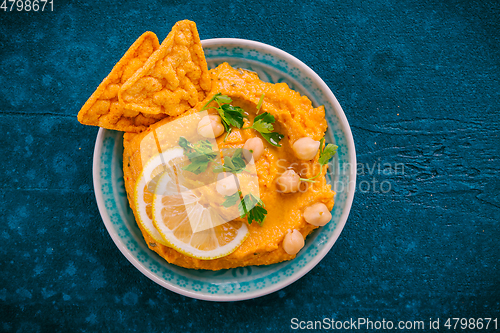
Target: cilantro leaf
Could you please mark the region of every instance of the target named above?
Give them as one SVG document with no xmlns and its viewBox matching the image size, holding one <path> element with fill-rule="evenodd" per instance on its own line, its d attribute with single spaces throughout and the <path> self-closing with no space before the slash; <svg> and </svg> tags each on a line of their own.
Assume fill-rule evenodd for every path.
<svg viewBox="0 0 500 333">
<path fill-rule="evenodd" d="M 207 169 L 209 163 L 213 161 L 217 158 L 218 154 L 214 151 L 211 143 L 207 140 L 202 140 L 194 144 L 193 144 L 183 137 L 180 137 L 178 144 L 183 148 L 185 156 L 192 162 L 188 165 L 182 168 L 184 170 L 199 174 Z"/>
</svg>

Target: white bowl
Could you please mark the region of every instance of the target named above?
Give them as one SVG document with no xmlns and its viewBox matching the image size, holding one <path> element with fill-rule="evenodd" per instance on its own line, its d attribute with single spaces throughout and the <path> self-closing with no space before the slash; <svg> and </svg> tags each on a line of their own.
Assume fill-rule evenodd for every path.
<svg viewBox="0 0 500 333">
<path fill-rule="evenodd" d="M 334 143 L 339 146 L 337 153 L 330 165 L 328 179 L 336 193 L 331 223 L 316 230 L 307 237 L 305 246 L 294 260 L 266 266 L 253 266 L 217 271 L 185 269 L 168 263 L 162 258 L 148 248 L 137 225 L 128 203 L 123 181 L 122 160 L 122 132 L 100 129 L 97 137 L 94 154 L 93 169 L 94 187 L 99 210 L 107 230 L 118 248 L 132 264 L 151 280 L 172 291 L 193 298 L 214 301 L 234 301 L 255 298 L 280 290 L 298 279 L 311 270 L 329 251 L 339 236 L 346 222 L 354 196 L 356 176 L 356 160 L 354 143 L 348 122 L 340 105 L 331 91 L 321 78 L 304 63 L 287 53 L 269 45 L 253 41 L 238 39 L 211 39 L 202 41 L 209 68 L 213 68 L 223 62 L 227 62 L 234 67 L 244 68 L 257 72 L 262 80 L 272 82 L 285 82 L 293 89 L 310 98 L 314 106 L 324 105 L 329 128 L 326 134 L 326 141 Z"/>
</svg>

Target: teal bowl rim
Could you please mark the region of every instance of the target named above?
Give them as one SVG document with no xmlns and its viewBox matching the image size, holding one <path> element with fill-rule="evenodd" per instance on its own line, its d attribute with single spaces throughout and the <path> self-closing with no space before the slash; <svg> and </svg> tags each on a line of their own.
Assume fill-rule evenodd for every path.
<svg viewBox="0 0 500 333">
<path fill-rule="evenodd" d="M 339 103 L 333 93 L 321 78 L 310 68 L 297 58 L 275 47 L 259 42 L 241 39 L 228 38 L 202 40 L 203 47 L 208 48 L 222 44 L 235 45 L 265 50 L 269 54 L 273 54 L 285 59 L 289 64 L 301 69 L 311 81 L 321 89 L 336 115 L 345 138 L 348 150 L 347 158 L 349 165 L 348 175 L 349 181 L 347 189 L 347 196 L 342 213 L 333 233 L 329 238 L 327 244 L 301 269 L 290 276 L 285 280 L 248 294 L 226 295 L 212 294 L 214 295 L 201 294 L 191 290 L 183 289 L 155 275 L 133 255 L 113 228 L 103 197 L 99 173 L 101 160 L 100 159 L 104 137 L 107 130 L 100 128 L 96 141 L 94 152 L 93 167 L 94 192 L 100 213 L 107 230 L 115 244 L 125 257 L 142 273 L 156 283 L 176 293 L 193 298 L 211 301 L 236 301 L 257 298 L 275 292 L 293 283 L 306 274 L 319 263 L 330 250 L 338 238 L 346 223 L 352 205 L 356 182 L 356 158 L 354 142 L 348 121 Z"/>
</svg>

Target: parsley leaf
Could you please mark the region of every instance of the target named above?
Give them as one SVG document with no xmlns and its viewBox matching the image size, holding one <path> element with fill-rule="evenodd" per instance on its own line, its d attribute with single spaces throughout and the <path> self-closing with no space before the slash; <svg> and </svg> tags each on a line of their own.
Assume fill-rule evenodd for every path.
<svg viewBox="0 0 500 333">
<path fill-rule="evenodd" d="M 244 207 L 247 203 L 252 208 L 249 210 L 247 210 L 247 220 L 250 225 L 254 221 L 258 222 L 261 227 L 266 216 L 267 212 L 262 201 L 254 196 L 254 195 L 250 193 L 244 197 L 244 198 L 241 202 Z"/>
<path fill-rule="evenodd" d="M 323 149 L 324 139 L 323 137 L 320 141 L 320 155 L 318 161 L 321 167 L 320 172 L 316 175 L 308 179 L 300 178 L 301 181 L 311 182 L 315 182 L 314 179 L 318 177 L 321 173 L 322 171 L 322 167 L 329 162 L 330 159 L 335 155 L 338 148 L 338 146 L 333 144 L 327 144 Z"/>
<path fill-rule="evenodd" d="M 280 140 L 285 136 L 276 132 L 272 132 L 274 133 L 261 133 L 261 134 L 266 140 L 267 141 L 273 145 L 279 147 L 281 147 L 280 143 L 279 145 Z"/>
<path fill-rule="evenodd" d="M 223 95 L 219 92 L 220 93 L 216 93 L 203 107 L 200 111 L 200 112 L 205 110 L 209 108 L 216 108 L 214 107 L 208 107 L 208 106 L 211 102 L 215 100 L 218 104 L 223 103 L 229 103 L 232 101 L 228 96 L 224 95 Z"/>
<path fill-rule="evenodd" d="M 243 108 L 231 105 L 232 101 L 230 97 L 219 92 L 214 95 L 204 106 L 201 111 L 203 111 L 212 108 L 216 110 L 221 118 L 225 131 L 227 132 L 226 137 L 230 134 L 233 127 L 240 129 L 243 128 L 245 116 Z M 281 147 L 279 143 L 284 136 L 284 135 L 272 131 L 274 130 L 273 124 L 275 120 L 274 116 L 267 112 L 260 114 L 254 118 L 254 122 L 252 126 L 244 129 L 252 128 L 260 133 L 264 139 L 274 146 Z M 262 94 L 257 106 L 257 114 L 260 110 L 264 99 L 264 94 Z M 219 107 L 209 107 L 208 105 L 215 100 Z"/>
<path fill-rule="evenodd" d="M 232 100 L 229 96 L 225 95 L 222 95 L 220 92 L 216 94 L 216 100 L 220 103 L 224 103 L 228 104 L 232 102 Z"/>
<path fill-rule="evenodd" d="M 240 190 L 238 192 L 230 196 L 226 196 L 226 201 L 222 205 L 225 207 L 230 207 L 238 203 L 238 207 L 240 214 L 240 218 L 247 218 L 248 223 L 250 224 L 255 220 L 261 227 L 265 219 L 267 212 L 262 201 L 251 193 L 246 195 L 243 199 L 239 199 L 242 194 Z M 253 207 L 249 210 L 248 207 Z"/>
<path fill-rule="evenodd" d="M 230 125 L 234 127 L 240 128 L 243 126 L 245 117 L 243 113 L 245 113 L 243 109 L 239 107 L 235 107 L 229 104 L 223 104 L 220 109 L 218 109 L 219 114 L 224 121 L 225 122 Z"/>
<path fill-rule="evenodd" d="M 244 202 L 244 200 L 240 200 L 238 203 L 238 208 L 240 213 L 240 217 L 243 218 L 244 218 L 248 215 L 248 211 Z M 239 191 L 240 195 L 242 195 L 241 192 L 242 191 Z M 248 219 L 247 220 L 248 222 Z"/>
<path fill-rule="evenodd" d="M 238 148 L 234 150 L 233 156 L 229 155 L 224 156 L 224 165 L 218 164 L 216 165 L 213 170 L 214 173 L 226 172 L 237 173 L 244 171 L 246 166 L 246 162 L 243 156 L 243 148 Z"/>
<path fill-rule="evenodd" d="M 329 160 L 335 155 L 338 148 L 338 146 L 333 144 L 327 144 L 325 148 L 321 151 L 320 156 L 318 161 L 322 166 L 328 163 Z"/>
<path fill-rule="evenodd" d="M 228 95 L 224 95 L 219 92 L 214 95 L 204 106 L 200 111 L 204 111 L 210 108 L 214 108 L 218 113 L 221 118 L 225 131 L 229 134 L 231 131 L 231 127 L 241 128 L 244 123 L 244 118 L 247 118 L 244 114 L 244 110 L 240 107 L 236 107 L 231 105 L 232 100 Z M 207 107 L 214 100 L 218 105 L 218 107 Z"/>
<path fill-rule="evenodd" d="M 267 112 L 264 113 L 259 115 L 254 118 L 254 122 L 252 126 L 252 128 L 260 132 L 261 133 L 271 133 L 274 129 L 273 125 L 271 124 L 275 122 L 275 117 Z"/>
<path fill-rule="evenodd" d="M 207 140 L 202 140 L 197 142 L 193 144 L 183 137 L 180 137 L 178 142 L 180 146 L 184 149 L 184 154 L 192 163 L 184 167 L 181 169 L 197 174 L 204 172 L 207 168 L 209 163 L 213 161 L 217 158 L 218 154 L 214 151 L 211 143 Z"/>
<path fill-rule="evenodd" d="M 185 150 L 189 150 L 191 148 L 191 144 L 186 138 L 182 137 L 180 137 L 178 142 L 181 147 Z"/>
<path fill-rule="evenodd" d="M 225 196 L 226 201 L 222 204 L 223 206 L 227 208 L 232 206 L 239 202 L 240 200 L 240 191 L 237 192 L 230 196 Z"/>
<path fill-rule="evenodd" d="M 274 129 L 273 124 L 275 120 L 274 116 L 267 112 L 264 112 L 254 118 L 254 122 L 250 128 L 254 129 L 260 133 L 264 139 L 274 146 L 281 147 L 279 141 L 285 136 L 276 132 L 272 132 Z"/>
</svg>

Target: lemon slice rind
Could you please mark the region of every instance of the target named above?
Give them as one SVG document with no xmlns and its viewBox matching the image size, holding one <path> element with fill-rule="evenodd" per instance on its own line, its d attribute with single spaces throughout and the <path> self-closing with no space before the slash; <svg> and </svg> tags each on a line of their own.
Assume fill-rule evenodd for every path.
<svg viewBox="0 0 500 333">
<path fill-rule="evenodd" d="M 173 181 L 166 172 L 159 180 L 153 198 L 152 208 L 153 224 L 163 239 L 170 247 L 187 256 L 203 260 L 211 260 L 227 256 L 232 253 L 245 241 L 249 234 L 248 228 L 246 223 L 242 223 L 235 238 L 231 241 L 223 246 L 219 246 L 215 249 L 206 251 L 198 249 L 178 239 L 173 232 L 179 225 L 172 230 L 163 223 L 161 214 L 162 202 L 162 198 L 165 191 L 161 189 L 167 188 L 169 182 Z M 191 218 L 199 217 L 200 219 L 204 218 L 205 221 L 199 223 L 207 223 L 207 218 L 214 218 L 215 212 L 210 208 L 205 208 L 196 201 L 191 201 L 186 204 L 186 210 L 190 210 Z M 200 231 L 208 237 L 217 240 L 214 229 L 213 228 Z M 190 190 L 180 185 L 183 196 L 177 193 L 181 199 L 191 196 Z M 189 224 L 189 221 L 185 220 L 183 223 Z"/>
<path fill-rule="evenodd" d="M 146 212 L 146 204 L 143 199 L 144 195 L 144 189 L 146 185 L 151 180 L 150 176 L 154 169 L 166 162 L 167 163 L 171 160 L 183 156 L 183 149 L 180 147 L 176 147 L 161 153 L 154 156 L 147 162 L 142 171 L 135 186 L 134 192 L 135 206 L 137 214 L 137 219 L 143 229 L 157 242 L 168 247 L 169 245 L 154 226 L 152 218 L 151 220 Z"/>
</svg>

